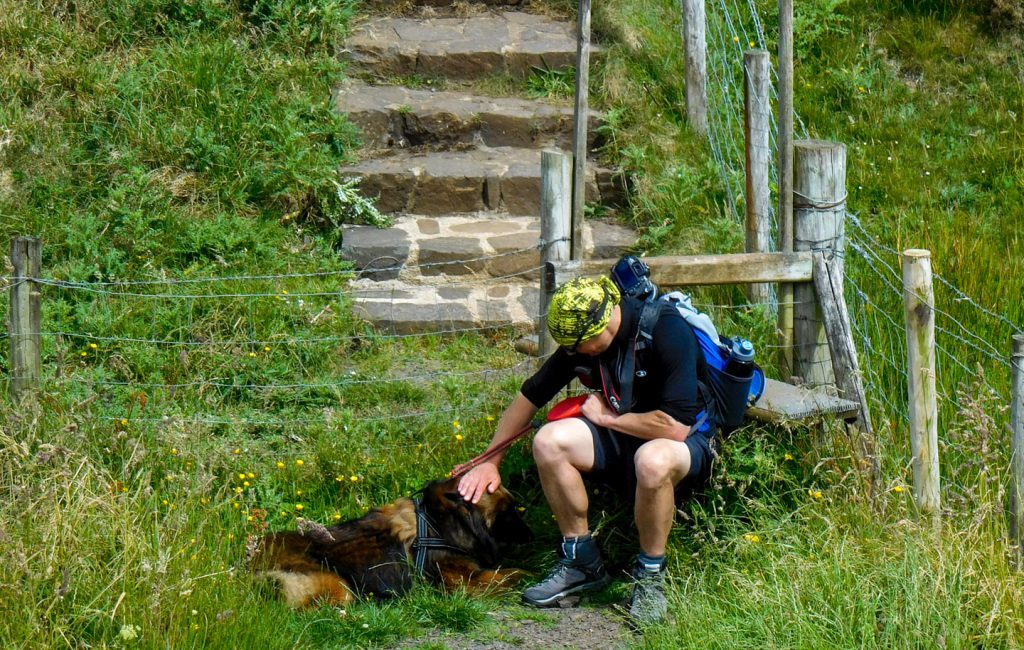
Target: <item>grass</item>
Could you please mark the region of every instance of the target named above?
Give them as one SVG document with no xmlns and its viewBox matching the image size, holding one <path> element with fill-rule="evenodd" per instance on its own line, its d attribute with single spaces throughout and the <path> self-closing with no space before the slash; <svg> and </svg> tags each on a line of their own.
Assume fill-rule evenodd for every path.
<svg viewBox="0 0 1024 650">
<path fill-rule="evenodd" d="M 330 110 L 330 88 L 346 74 L 334 54 L 358 5 L 338 0 L 234 1 L 93 0 L 57 3 L 0 1 L 0 229 L 6 237 L 32 232 L 44 238 L 46 277 L 68 281 L 165 280 L 191 282 L 108 286 L 110 294 L 46 287 L 43 388 L 37 404 L 0 404 L 0 606 L 2 647 L 386 647 L 429 630 L 500 638 L 487 613 L 515 596 L 475 599 L 418 586 L 406 600 L 295 613 L 244 570 L 246 536 L 293 527 L 298 516 L 328 523 L 403 496 L 484 447 L 502 407 L 526 373 L 508 344 L 513 332 L 407 337 L 378 335 L 349 313 L 348 266 L 336 256 L 337 224 L 365 206 L 340 198 L 334 170 L 356 152 L 359 134 Z M 844 431 L 830 427 L 820 448 L 805 429 L 746 428 L 728 441 L 712 491 L 688 505 L 670 540 L 676 622 L 635 639 L 643 647 L 1021 647 L 1021 581 L 1007 543 L 1004 509 L 1008 464 L 1005 402 L 986 385 L 1003 386 L 1005 369 L 963 344 L 953 318 L 1001 349 L 1006 329 L 943 289 L 940 341 L 962 365 L 942 356 L 944 517 L 934 529 L 913 510 L 904 415 L 883 401 L 902 391 L 902 379 L 883 363 L 868 366 L 884 455 L 884 493 L 869 504 Z M 880 253 L 913 245 L 932 248 L 937 270 L 984 305 L 1020 324 L 1018 234 L 1023 177 L 1019 35 L 992 32 L 974 5 L 823 2 L 798 4 L 797 107 L 811 134 L 848 143 L 850 201 Z M 605 156 L 626 166 L 635 181 L 630 216 L 643 230 L 642 249 L 659 253 L 732 252 L 743 246 L 714 157 L 684 124 L 676 8 L 673 3 L 620 0 L 596 6 L 595 31 L 610 46 L 605 65 L 594 73 L 595 102 L 608 112 Z M 520 497 L 539 540 L 508 560 L 543 572 L 556 534 L 524 444 L 504 464 L 505 481 Z M 900 300 L 870 269 L 848 258 L 851 276 L 878 298 L 853 310 L 878 349 L 900 362 L 899 333 L 878 312 L 899 320 Z M 627 564 L 636 545 L 628 505 L 601 492 L 593 522 L 609 565 Z M 724 330 L 746 332 L 763 350 L 773 339 L 771 316 L 753 307 L 717 311 Z M 492 92 L 565 95 L 572 78 L 545 74 L 521 85 L 491 79 Z M 739 289 L 704 293 L 704 304 L 742 303 Z M 613 604 L 627 595 L 620 583 L 596 598 Z M 974 361 L 985 362 L 984 381 L 973 372 Z"/>
</svg>

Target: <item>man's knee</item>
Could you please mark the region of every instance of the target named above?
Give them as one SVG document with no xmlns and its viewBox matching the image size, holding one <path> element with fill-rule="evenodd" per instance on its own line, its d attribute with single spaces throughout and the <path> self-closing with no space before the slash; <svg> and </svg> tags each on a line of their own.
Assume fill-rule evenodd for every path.
<svg viewBox="0 0 1024 650">
<path fill-rule="evenodd" d="M 535 436 L 533 442 L 533 455 L 535 460 L 539 465 L 556 461 L 569 460 L 579 452 L 584 444 L 592 444 L 590 433 L 585 424 L 571 422 L 567 420 L 553 422 L 542 427 Z"/>
<path fill-rule="evenodd" d="M 674 484 L 686 476 L 690 465 L 689 450 L 684 444 L 666 440 L 655 440 L 646 443 L 638 449 L 634 457 L 635 468 L 638 486 L 642 488 L 654 488 L 663 486 L 667 484 Z"/>
</svg>

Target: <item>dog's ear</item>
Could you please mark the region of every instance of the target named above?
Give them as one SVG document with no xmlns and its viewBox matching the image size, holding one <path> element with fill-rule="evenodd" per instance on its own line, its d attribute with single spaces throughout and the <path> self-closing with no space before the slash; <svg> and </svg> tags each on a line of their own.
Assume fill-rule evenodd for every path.
<svg viewBox="0 0 1024 650">
<path fill-rule="evenodd" d="M 458 518 L 469 532 L 472 539 L 473 554 L 480 564 L 485 567 L 496 566 L 498 559 L 498 544 L 488 525 L 483 509 L 479 504 L 474 504 L 465 500 L 458 491 L 449 491 L 444 494 L 445 498 L 454 505 L 459 514 Z"/>
<path fill-rule="evenodd" d="M 481 565 L 486 568 L 495 566 L 498 561 L 498 543 L 488 526 L 480 508 L 468 504 L 468 511 L 467 524 L 474 537 L 475 555 Z"/>
</svg>

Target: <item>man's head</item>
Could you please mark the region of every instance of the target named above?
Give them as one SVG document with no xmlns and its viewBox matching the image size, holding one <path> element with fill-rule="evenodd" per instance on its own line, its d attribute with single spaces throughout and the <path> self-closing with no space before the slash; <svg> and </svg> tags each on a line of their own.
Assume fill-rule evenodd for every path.
<svg viewBox="0 0 1024 650">
<path fill-rule="evenodd" d="M 615 332 L 611 331 L 603 337 L 607 330 L 617 330 L 619 312 L 616 308 L 620 300 L 620 292 L 611 280 L 601 276 L 597 281 L 586 278 L 578 278 L 570 281 L 558 288 L 552 297 L 547 318 L 547 325 L 554 341 L 573 352 L 578 351 L 590 354 L 598 354 L 606 348 Z"/>
</svg>

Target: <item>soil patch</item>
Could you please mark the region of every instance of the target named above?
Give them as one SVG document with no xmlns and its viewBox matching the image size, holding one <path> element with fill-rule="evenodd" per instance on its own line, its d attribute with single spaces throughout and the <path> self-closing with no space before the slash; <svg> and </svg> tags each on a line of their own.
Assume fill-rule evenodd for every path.
<svg viewBox="0 0 1024 650">
<path fill-rule="evenodd" d="M 487 623 L 466 633 L 453 633 L 436 630 L 401 644 L 398 648 L 404 649 L 495 650 L 509 650 L 527 648 L 536 648 L 566 650 L 612 650 L 631 647 L 637 642 L 622 614 L 607 606 L 587 607 L 539 610 L 523 607 L 514 607 L 489 613 Z"/>
</svg>

